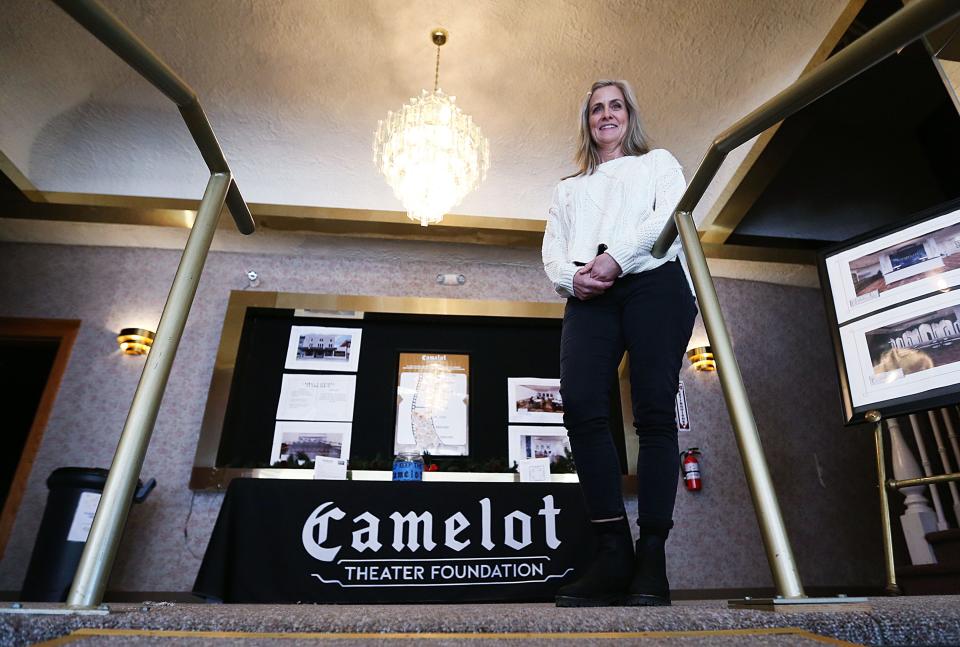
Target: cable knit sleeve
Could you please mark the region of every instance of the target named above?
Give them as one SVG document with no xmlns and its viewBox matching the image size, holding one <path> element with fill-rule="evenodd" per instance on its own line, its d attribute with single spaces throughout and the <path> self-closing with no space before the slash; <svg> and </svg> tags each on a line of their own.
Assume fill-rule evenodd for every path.
<svg viewBox="0 0 960 647">
<path fill-rule="evenodd" d="M 665 224 L 671 217 L 675 208 L 687 187 L 680 164 L 667 150 L 658 149 L 651 152 L 655 177 L 654 184 L 655 198 L 653 208 L 645 219 L 624 234 L 621 240 L 609 247 L 608 252 L 620 266 L 623 274 L 637 273 L 663 264 L 663 259 L 654 259 L 651 254 L 652 248 Z M 678 238 L 669 249 L 664 258 L 669 260 L 677 255 L 682 245 Z"/>
<path fill-rule="evenodd" d="M 567 258 L 568 241 L 570 233 L 565 211 L 565 192 L 561 182 L 554 190 L 550 208 L 548 212 L 542 247 L 542 258 L 546 275 L 553 284 L 556 291 L 561 297 L 574 297 L 573 278 L 576 268 Z"/>
</svg>

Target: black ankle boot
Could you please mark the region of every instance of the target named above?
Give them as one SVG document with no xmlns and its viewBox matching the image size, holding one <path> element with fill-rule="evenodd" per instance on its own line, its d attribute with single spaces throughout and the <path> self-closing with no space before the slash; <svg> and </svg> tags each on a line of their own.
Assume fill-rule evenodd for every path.
<svg viewBox="0 0 960 647">
<path fill-rule="evenodd" d="M 628 592 L 623 601 L 624 606 L 671 606 L 669 583 L 666 575 L 665 550 L 666 533 L 652 533 L 644 532 L 642 528 L 640 537 L 636 543 L 636 564 L 632 580 L 629 586 Z"/>
<path fill-rule="evenodd" d="M 591 524 L 597 538 L 597 549 L 593 559 L 579 579 L 560 588 L 556 596 L 556 606 L 561 607 L 584 607 L 607 606 L 619 604 L 626 592 L 631 579 L 634 560 L 634 548 L 628 520 L 624 519 L 606 522 L 595 522 Z"/>
</svg>

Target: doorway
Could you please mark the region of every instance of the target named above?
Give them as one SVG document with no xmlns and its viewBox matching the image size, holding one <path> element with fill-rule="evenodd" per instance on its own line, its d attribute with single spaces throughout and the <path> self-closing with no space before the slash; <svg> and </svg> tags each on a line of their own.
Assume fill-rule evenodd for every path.
<svg viewBox="0 0 960 647">
<path fill-rule="evenodd" d="M 3 431 L 0 435 L 0 555 L 2 557 L 37 452 L 80 324 L 79 320 L 0 318 L 0 393 L 4 394 L 5 405 Z"/>
</svg>

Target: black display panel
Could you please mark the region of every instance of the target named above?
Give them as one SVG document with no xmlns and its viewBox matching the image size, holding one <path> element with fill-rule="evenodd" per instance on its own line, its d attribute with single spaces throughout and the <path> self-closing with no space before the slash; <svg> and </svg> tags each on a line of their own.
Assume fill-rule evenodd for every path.
<svg viewBox="0 0 960 647">
<path fill-rule="evenodd" d="M 284 368 L 291 326 L 320 326 L 363 329 L 357 376 L 350 455 L 352 463 L 391 459 L 393 455 L 399 354 L 406 352 L 466 354 L 470 357 L 469 457 L 437 457 L 436 461 L 455 470 L 459 464 L 501 460 L 506 467 L 508 428 L 507 377 L 559 378 L 560 319 L 548 318 L 492 317 L 366 313 L 362 319 L 295 316 L 295 310 L 251 307 L 246 310 L 216 463 L 216 467 L 253 468 L 270 466 L 270 455 L 283 374 L 311 372 Z M 625 447 L 617 375 L 612 375 L 611 432 L 620 455 L 622 473 L 626 473 Z"/>
</svg>

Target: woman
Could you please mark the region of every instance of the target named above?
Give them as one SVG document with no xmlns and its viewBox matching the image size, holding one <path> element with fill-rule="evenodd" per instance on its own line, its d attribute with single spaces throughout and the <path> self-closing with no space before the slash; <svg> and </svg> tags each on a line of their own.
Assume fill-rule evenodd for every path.
<svg viewBox="0 0 960 647">
<path fill-rule="evenodd" d="M 558 590 L 557 606 L 655 606 L 671 604 L 663 548 L 672 520 L 679 470 L 679 458 L 674 405 L 681 363 L 697 312 L 690 283 L 679 259 L 680 243 L 676 241 L 661 260 L 653 257 L 650 250 L 686 188 L 681 168 L 669 151 L 649 149 L 641 126 L 634 92 L 624 80 L 595 82 L 582 107 L 576 160 L 581 170 L 557 184 L 548 217 L 542 251 L 545 271 L 558 293 L 567 298 L 561 337 L 561 392 L 565 410 L 564 417 L 597 543 L 597 553 L 582 577 Z M 634 545 L 623 504 L 619 461 L 610 432 L 610 396 L 616 370 L 625 350 L 629 352 L 634 421 L 639 440 L 638 471 L 638 539 Z"/>
</svg>

